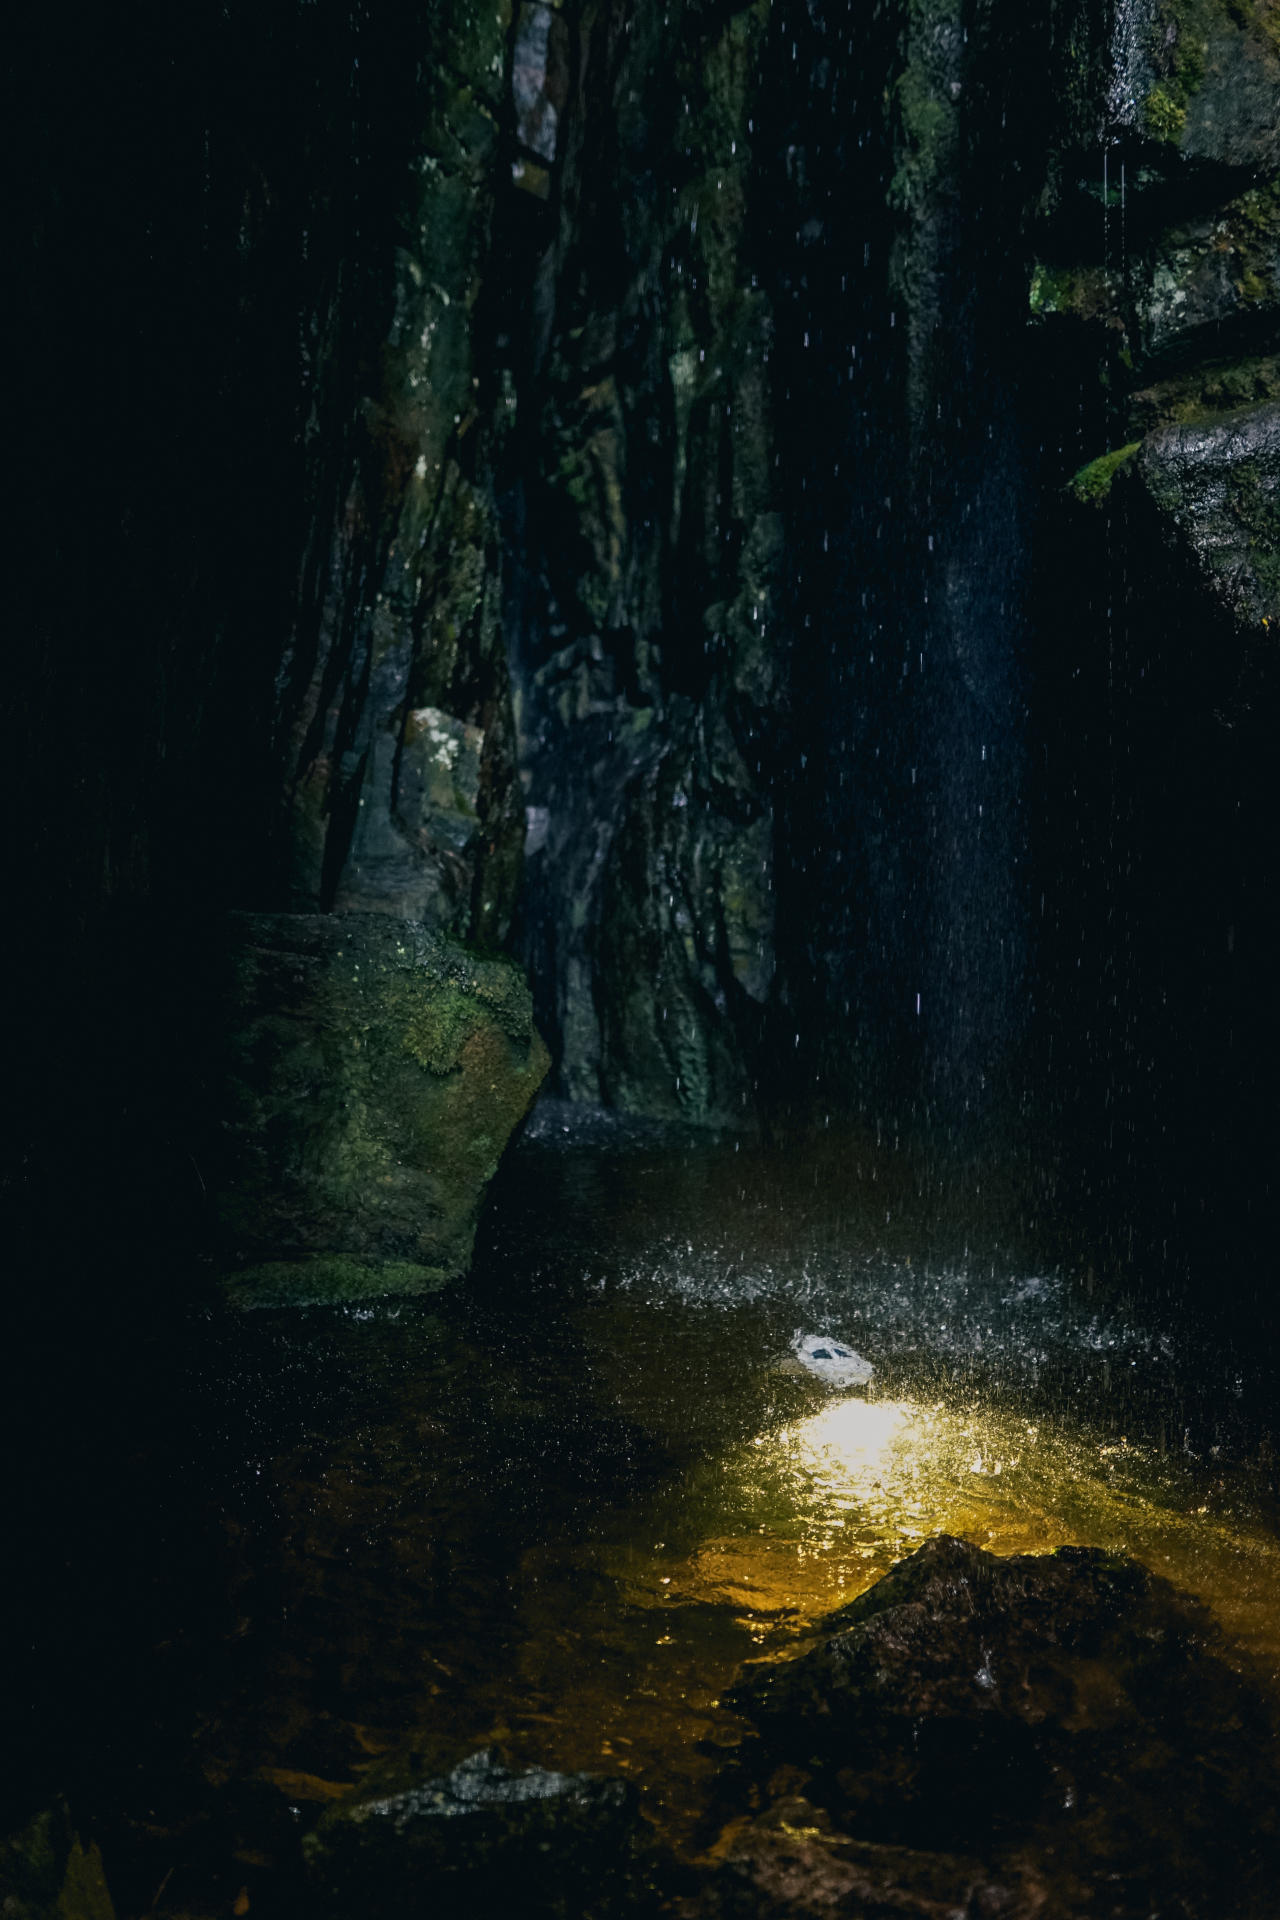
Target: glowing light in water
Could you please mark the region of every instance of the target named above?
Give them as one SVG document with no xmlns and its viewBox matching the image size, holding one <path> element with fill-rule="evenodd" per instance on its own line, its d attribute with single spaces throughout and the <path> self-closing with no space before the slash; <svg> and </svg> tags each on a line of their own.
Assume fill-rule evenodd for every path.
<svg viewBox="0 0 1280 1920">
<path fill-rule="evenodd" d="M 813 1473 L 818 1480 L 843 1482 L 852 1497 L 864 1483 L 869 1490 L 880 1478 L 896 1441 L 908 1439 L 917 1409 L 905 1401 L 870 1401 L 850 1397 L 835 1402 L 799 1426 L 790 1436 L 785 1430 L 780 1440 L 793 1439 L 797 1464 Z"/>
</svg>

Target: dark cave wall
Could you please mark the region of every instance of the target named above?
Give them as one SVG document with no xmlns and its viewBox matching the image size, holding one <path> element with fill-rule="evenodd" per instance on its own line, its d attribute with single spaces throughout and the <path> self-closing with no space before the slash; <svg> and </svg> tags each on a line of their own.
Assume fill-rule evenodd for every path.
<svg viewBox="0 0 1280 1920">
<path fill-rule="evenodd" d="M 576 55 L 556 145 L 546 144 L 546 172 L 522 175 L 511 198 L 509 258 L 528 258 L 532 336 L 512 344 L 519 418 L 502 489 L 516 586 L 508 604 L 509 644 L 518 697 L 521 773 L 530 820 L 521 936 L 565 1093 L 656 1114 L 741 1125 L 754 1117 L 762 1023 L 774 973 L 771 788 L 784 750 L 786 661 L 777 595 L 782 561 L 769 368 L 773 318 L 751 214 L 759 156 L 758 105 L 769 8 L 593 8 L 564 16 Z"/>
<path fill-rule="evenodd" d="M 1024 319 L 1021 275 L 1029 176 L 1043 149 L 1043 129 L 1021 80 L 1049 51 L 1044 15 L 1001 5 L 918 5 L 852 12 L 812 9 L 800 43 L 808 63 L 806 89 L 790 109 L 788 207 L 776 224 L 787 293 L 787 382 L 803 398 L 788 451 L 796 705 L 809 716 L 808 736 L 788 775 L 785 871 L 794 894 L 793 937 L 782 970 L 801 1073 L 826 1108 L 856 1107 L 882 1131 L 959 1137 L 1008 1105 L 1024 1029 L 1020 992 L 1025 970 L 1025 591 L 1031 494 L 1017 360 Z"/>
<path fill-rule="evenodd" d="M 1270 1127 L 1273 805 L 1266 748 L 1274 705 L 1277 39 L 1270 1 L 894 0 L 878 7 L 595 4 L 479 9 L 457 3 L 418 18 L 380 6 L 199 7 L 37 49 L 24 133 L 24 577 L 11 689 L 9 897 L 40 904 L 40 938 L 14 943 L 30 1060 L 13 1109 L 15 1176 L 53 1205 L 68 1163 L 87 1168 L 108 1210 L 121 1152 L 165 1169 L 134 1218 L 202 1204 L 181 1117 L 200 1100 L 192 958 L 223 909 L 381 912 L 523 959 L 562 1092 L 654 1114 L 737 1125 L 782 1102 L 960 1140 L 974 1125 L 1057 1121 L 1100 1139 L 1123 1109 L 1126 1165 L 1166 1123 L 1195 1143 L 1201 1084 L 1253 1135 Z"/>
<path fill-rule="evenodd" d="M 511 711 L 497 597 L 498 552 L 475 410 L 471 323 L 501 146 L 509 15 L 276 5 L 140 11 L 127 22 L 42 20 L 24 51 L 19 199 L 30 245 L 20 280 L 22 509 L 16 651 L 9 706 L 7 896 L 34 917 L 10 951 L 19 1022 L 4 1162 L 24 1241 L 85 1287 L 84 1233 L 97 1243 L 107 1292 L 148 1249 L 201 1237 L 208 1215 L 205 1153 L 219 1072 L 215 953 L 228 908 L 376 907 L 492 946 L 510 924 L 522 823 L 513 788 Z"/>
<path fill-rule="evenodd" d="M 382 22 L 383 58 L 404 63 L 392 82 L 404 97 L 404 111 L 377 130 L 389 173 L 377 242 L 375 297 L 362 304 L 359 361 L 339 458 L 334 459 L 323 404 L 308 425 L 315 460 L 332 466 L 308 478 L 312 515 L 302 567 L 302 592 L 280 673 L 276 717 L 288 780 L 288 885 L 290 902 L 305 909 L 385 912 L 456 933 L 481 945 L 500 945 L 509 931 L 523 822 L 513 785 L 512 714 L 502 634 L 502 569 L 490 471 L 502 414 L 494 418 L 494 369 L 482 359 L 478 308 L 492 264 L 490 238 L 503 143 L 510 12 L 457 8 L 389 34 Z"/>
<path fill-rule="evenodd" d="M 1153 4 L 1074 15 L 1067 86 L 1033 224 L 1026 367 L 1042 461 L 1035 555 L 1032 755 L 1037 771 L 1034 842 L 1038 1068 L 1057 1097 L 1071 1151 L 1132 1224 L 1134 1188 L 1149 1190 L 1150 1233 L 1165 1247 L 1188 1235 L 1220 1260 L 1272 1231 L 1278 1034 L 1270 989 L 1277 937 L 1274 878 L 1280 808 L 1269 747 L 1276 717 L 1280 459 L 1276 423 L 1280 232 L 1274 216 L 1280 146 L 1280 44 L 1274 7 Z"/>
<path fill-rule="evenodd" d="M 810 8 L 794 35 L 808 74 L 774 143 L 798 184 L 772 238 L 779 318 L 775 371 L 799 430 L 784 455 L 793 709 L 806 718 L 785 774 L 779 854 L 780 979 L 811 1101 L 877 1120 L 882 1133 L 971 1150 L 984 1138 L 1035 1156 L 1117 1201 L 1147 1184 L 1166 1229 L 1180 1210 L 1225 1223 L 1241 1208 L 1263 1209 L 1274 1166 L 1276 1027 L 1264 982 L 1274 950 L 1275 793 L 1265 744 L 1274 722 L 1277 516 L 1275 443 L 1277 38 L 1274 8 L 951 5 L 922 2 L 863 20 Z"/>
</svg>

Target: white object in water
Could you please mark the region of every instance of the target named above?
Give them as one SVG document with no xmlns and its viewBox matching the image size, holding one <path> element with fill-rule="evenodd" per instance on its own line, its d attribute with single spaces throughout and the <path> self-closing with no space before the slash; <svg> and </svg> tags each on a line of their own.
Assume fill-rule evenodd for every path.
<svg viewBox="0 0 1280 1920">
<path fill-rule="evenodd" d="M 797 1332 L 792 1343 L 792 1350 L 801 1366 L 808 1372 L 834 1387 L 847 1387 L 867 1384 L 875 1371 L 872 1364 L 846 1345 L 827 1336 Z"/>
</svg>

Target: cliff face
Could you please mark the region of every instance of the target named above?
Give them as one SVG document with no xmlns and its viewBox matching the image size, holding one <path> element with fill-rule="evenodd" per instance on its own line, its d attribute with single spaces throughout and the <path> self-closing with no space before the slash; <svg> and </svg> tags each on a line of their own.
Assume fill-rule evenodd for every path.
<svg viewBox="0 0 1280 1920">
<path fill-rule="evenodd" d="M 518 697 L 520 774 L 529 819 L 521 936 L 545 1025 L 556 1035 L 561 1087 L 571 1095 L 654 1113 L 739 1124 L 753 1119 L 762 1017 L 774 977 L 772 788 L 786 722 L 778 471 L 773 456 L 772 306 L 753 217 L 769 8 L 589 8 L 579 13 L 526 6 L 517 31 L 515 81 L 563 96 L 554 136 L 517 104 L 517 135 L 527 142 L 513 168 L 507 259 L 528 261 L 525 299 L 533 324 L 509 340 L 518 419 L 502 481 L 513 588 L 508 604 L 509 649 Z M 530 48 L 555 45 L 557 28 L 567 66 L 537 69 Z"/>
<path fill-rule="evenodd" d="M 1133 1168 L 1154 1165 L 1168 1187 L 1165 1220 L 1208 1219 L 1221 1243 L 1267 1214 L 1274 1162 L 1277 1031 L 1269 984 L 1279 930 L 1274 905 L 1277 799 L 1268 745 L 1276 714 L 1280 452 L 1276 442 L 1280 49 L 1274 8 L 1147 0 L 1141 5 L 1074 13 L 1066 41 L 1069 77 L 1031 229 L 1027 371 L 1046 448 L 1033 614 L 1037 638 L 1033 732 L 1042 765 L 1038 857 L 1049 879 L 1039 932 L 1048 1046 L 1105 1184 L 1122 1189 Z"/>
<path fill-rule="evenodd" d="M 566 1093 L 664 1114 L 739 1124 L 752 1119 L 762 1011 L 773 976 L 770 779 L 779 754 L 778 517 L 770 422 L 770 311 L 749 222 L 766 11 L 526 7 L 514 15 L 456 10 L 423 30 L 414 125 L 405 120 L 392 201 L 380 209 L 381 305 L 370 302 L 339 447 L 323 403 L 304 429 L 308 525 L 300 603 L 279 677 L 276 728 L 287 774 L 287 897 L 299 907 L 396 913 L 486 945 L 507 941 L 519 898 L 519 934 Z M 317 360 L 350 316 L 339 291 L 315 324 Z"/>
<path fill-rule="evenodd" d="M 590 0 L 364 11 L 282 3 L 208 8 L 47 52 L 58 83 L 25 129 L 35 306 L 28 344 L 32 586 L 16 668 L 13 898 L 46 903 L 53 964 L 27 964 L 25 991 L 64 1063 L 95 1057 L 107 1103 L 163 1109 L 177 1079 L 155 1019 L 207 908 L 381 913 L 523 959 L 562 1093 L 701 1122 L 748 1123 L 777 1097 L 950 1132 L 1025 1104 L 1033 1081 L 1096 1120 L 1106 1084 L 1185 1083 L 1178 1029 L 1208 1008 L 1214 1073 L 1231 1099 L 1230 1033 L 1257 1014 L 1275 932 L 1261 906 L 1276 574 L 1277 33 L 1271 0 L 896 0 L 878 9 Z M 1084 1035 L 1103 1036 L 1098 1076 L 1072 1093 L 1059 1070 Z M 37 1051 L 30 1101 L 64 1106 Z"/>
<path fill-rule="evenodd" d="M 321 405 L 306 425 L 308 524 L 299 601 L 280 672 L 275 720 L 287 780 L 287 897 L 300 908 L 394 914 L 488 944 L 501 944 L 510 928 L 522 819 L 514 792 L 512 712 L 502 632 L 502 567 L 493 493 L 493 369 L 481 352 L 480 309 L 488 275 L 503 142 L 511 11 L 461 7 L 442 11 L 383 54 L 406 62 L 400 123 L 374 129 L 387 173 L 365 270 L 376 276 L 361 317 L 352 392 L 332 399 L 346 414 L 336 459 L 332 413 Z M 348 322 L 347 302 L 338 290 L 325 319 L 332 328 Z M 323 364 L 327 343 L 321 334 L 314 357 Z"/>
</svg>

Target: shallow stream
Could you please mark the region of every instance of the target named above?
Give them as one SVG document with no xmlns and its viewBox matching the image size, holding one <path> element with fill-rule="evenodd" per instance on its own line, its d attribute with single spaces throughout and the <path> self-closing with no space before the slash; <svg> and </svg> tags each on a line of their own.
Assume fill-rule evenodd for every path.
<svg viewBox="0 0 1280 1920">
<path fill-rule="evenodd" d="M 428 1300 L 213 1316 L 203 1332 L 199 1420 L 218 1429 L 206 1458 L 207 1526 L 217 1540 L 206 1639 L 161 1620 L 155 1659 L 183 1676 L 184 1711 L 168 1729 L 118 1728 L 100 1822 L 113 1890 L 123 1916 L 290 1912 L 280 1869 L 292 1838 L 381 1756 L 411 1741 L 445 1763 L 492 1739 L 529 1762 L 631 1775 L 653 1820 L 679 1847 L 698 1848 L 718 1758 L 742 1730 L 720 1697 L 745 1661 L 782 1655 L 929 1534 L 946 1530 L 1004 1554 L 1085 1542 L 1132 1553 L 1210 1603 L 1235 1646 L 1280 1676 L 1280 1553 L 1262 1378 L 1207 1327 L 1062 1257 L 1041 1265 L 1001 1197 L 975 1187 L 960 1210 L 931 1208 L 918 1186 L 851 1144 L 780 1155 L 734 1143 L 700 1150 L 563 1138 L 553 1113 L 504 1170 L 471 1282 Z M 876 1366 L 867 1390 L 835 1393 L 797 1368 L 789 1350 L 799 1331 L 842 1338 Z"/>
</svg>

